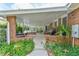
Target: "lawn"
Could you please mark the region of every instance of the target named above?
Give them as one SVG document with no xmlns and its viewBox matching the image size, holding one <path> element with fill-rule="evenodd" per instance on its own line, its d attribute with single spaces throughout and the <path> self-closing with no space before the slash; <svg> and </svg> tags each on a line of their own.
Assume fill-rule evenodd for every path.
<svg viewBox="0 0 79 59">
<path fill-rule="evenodd" d="M 33 40 L 29 40 L 25 39 L 26 40 L 20 40 L 16 42 L 11 42 L 11 44 L 9 46 L 7 43 L 3 43 L 1 47 L 0 48 L 0 55 L 4 56 L 8 56 L 6 55 L 11 56 L 24 56 L 28 54 L 32 51 L 34 47 L 34 43 Z"/>
<path fill-rule="evenodd" d="M 60 44 L 52 43 L 48 43 L 50 44 L 46 44 L 47 49 L 50 49 L 53 55 L 54 54 L 56 56 L 79 56 L 79 46 L 72 47 L 72 45 L 65 45 L 65 46 Z"/>
</svg>

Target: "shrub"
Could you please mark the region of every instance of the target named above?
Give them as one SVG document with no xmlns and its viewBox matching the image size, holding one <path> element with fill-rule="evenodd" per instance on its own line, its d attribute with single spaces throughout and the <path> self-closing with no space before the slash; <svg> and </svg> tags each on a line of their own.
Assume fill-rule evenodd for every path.
<svg viewBox="0 0 79 59">
<path fill-rule="evenodd" d="M 22 33 L 26 30 L 29 30 L 29 26 L 25 25 L 21 23 L 16 23 L 16 33 Z"/>
<path fill-rule="evenodd" d="M 62 36 L 62 35 L 65 36 L 71 36 L 71 27 L 67 25 L 61 24 L 63 25 L 59 25 L 57 29 L 57 33 L 55 34 Z"/>
<path fill-rule="evenodd" d="M 11 44 L 9 45 L 5 43 L 4 43 L 0 49 L 0 55 L 4 55 L 17 56 L 24 56 L 31 52 L 33 50 L 34 46 L 34 44 L 32 40 L 22 40 L 15 42 L 11 42 Z"/>
<path fill-rule="evenodd" d="M 74 48 L 70 45 L 66 45 L 66 46 L 59 44 L 52 43 L 50 44 L 51 43 L 47 44 L 47 48 L 49 48 L 50 49 L 52 53 L 54 53 L 55 56 L 79 56 L 79 47 L 77 46 L 74 47 Z"/>
<path fill-rule="evenodd" d="M 1 47 L 2 43 L 6 41 L 6 32 L 7 24 L 6 23 L 4 24 L 5 23 L 0 23 L 0 45 Z"/>
</svg>

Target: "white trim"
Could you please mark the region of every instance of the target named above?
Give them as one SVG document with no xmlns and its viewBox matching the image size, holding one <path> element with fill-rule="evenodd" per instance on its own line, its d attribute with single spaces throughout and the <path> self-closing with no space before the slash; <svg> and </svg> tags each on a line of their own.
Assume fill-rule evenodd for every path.
<svg viewBox="0 0 79 59">
<path fill-rule="evenodd" d="M 67 9 L 65 8 L 61 8 L 63 9 L 52 9 L 42 10 L 38 10 L 26 11 L 12 11 L 4 12 L 0 12 L 0 15 L 6 16 L 5 15 L 7 16 L 8 15 L 14 15 L 21 14 L 34 13 L 47 12 L 52 12 L 63 11 L 67 11 Z"/>
<path fill-rule="evenodd" d="M 70 7 L 72 3 L 67 3 L 69 4 L 65 7 L 69 8 Z"/>
</svg>

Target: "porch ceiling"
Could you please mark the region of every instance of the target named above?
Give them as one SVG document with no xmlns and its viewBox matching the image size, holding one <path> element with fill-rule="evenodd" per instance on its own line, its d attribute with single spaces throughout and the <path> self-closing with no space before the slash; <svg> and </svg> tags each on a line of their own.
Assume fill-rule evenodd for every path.
<svg viewBox="0 0 79 59">
<path fill-rule="evenodd" d="M 43 26 L 43 25 L 48 25 L 49 23 L 54 22 L 55 20 L 61 16 L 70 12 L 70 11 L 73 11 L 74 9 L 78 8 L 79 5 L 79 3 L 72 3 L 70 6 L 68 6 L 68 9 L 65 10 L 65 9 L 63 10 L 63 9 L 61 11 L 60 10 L 58 11 L 58 9 L 56 9 L 55 10 L 53 9 L 53 11 L 47 12 L 45 10 L 43 12 L 39 12 L 39 13 L 25 13 L 25 14 L 19 14 L 17 15 L 17 18 L 19 22 L 23 22 L 23 19 L 26 24 L 30 24 L 30 25 L 33 25 L 36 26 L 36 25 Z M 60 9 L 61 9 L 61 8 Z"/>
<path fill-rule="evenodd" d="M 67 13 L 67 11 L 60 11 L 56 12 L 49 12 L 37 13 L 24 14 L 16 15 L 17 17 L 17 21 L 20 22 L 25 22 L 23 23 L 31 25 L 36 26 L 42 26 L 47 25 L 52 22 L 53 22 L 58 18 L 63 15 Z"/>
</svg>

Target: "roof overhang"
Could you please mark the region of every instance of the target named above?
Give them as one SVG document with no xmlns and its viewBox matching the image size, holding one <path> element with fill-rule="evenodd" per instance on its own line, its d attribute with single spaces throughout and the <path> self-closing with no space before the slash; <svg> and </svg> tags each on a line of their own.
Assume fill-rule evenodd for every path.
<svg viewBox="0 0 79 59">
<path fill-rule="evenodd" d="M 0 15 L 4 16 L 9 15 L 14 15 L 21 14 L 34 13 L 49 12 L 53 12 L 62 11 L 67 11 L 69 6 L 72 4 L 68 3 L 66 6 L 58 7 L 53 7 L 47 8 L 35 9 L 25 9 L 13 10 L 1 11 L 0 10 Z"/>
</svg>

